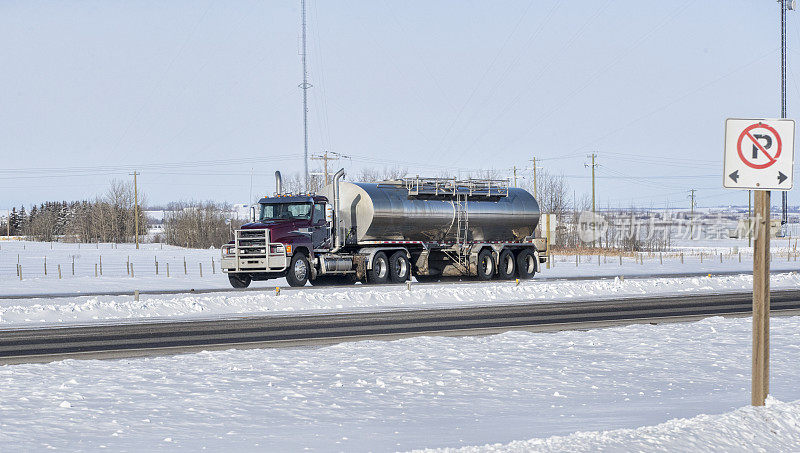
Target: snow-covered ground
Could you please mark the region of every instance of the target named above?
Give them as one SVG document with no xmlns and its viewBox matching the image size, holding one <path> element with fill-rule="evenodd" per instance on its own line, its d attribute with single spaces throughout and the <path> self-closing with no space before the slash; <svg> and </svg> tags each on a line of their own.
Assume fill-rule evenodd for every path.
<svg viewBox="0 0 800 453">
<path fill-rule="evenodd" d="M 47 449 L 151 451 L 155 450 L 298 451 L 380 451 L 509 444 L 500 450 L 551 450 L 668 451 L 692 449 L 727 451 L 796 451 L 800 430 L 798 426 L 800 342 L 800 317 L 777 317 L 772 319 L 771 395 L 786 404 L 774 402 L 766 409 L 741 409 L 750 403 L 750 318 L 712 318 L 693 323 L 630 326 L 595 330 L 546 333 L 513 332 L 485 337 L 421 337 L 388 342 L 369 341 L 322 347 L 207 352 L 165 357 L 95 361 L 70 360 L 46 364 L 0 366 L 0 445 L 18 451 Z"/>
<path fill-rule="evenodd" d="M 0 240 L 0 295 L 65 293 L 148 290 L 229 289 L 230 285 L 226 275 L 219 270 L 219 250 L 213 249 L 204 250 L 190 249 L 159 244 L 141 244 L 139 251 L 131 244 L 92 244 L 48 243 Z M 746 247 L 747 241 L 726 239 L 676 242 L 676 252 L 666 253 L 662 257 L 658 254 L 641 254 L 641 261 L 631 256 L 623 257 L 621 266 L 618 257 L 611 256 L 599 258 L 595 255 L 580 255 L 576 267 L 574 255 L 556 255 L 553 266 L 542 271 L 538 278 L 552 278 L 582 276 L 608 277 L 697 272 L 752 272 L 752 249 Z M 800 262 L 794 252 L 795 240 L 773 239 L 772 249 L 775 256 L 771 266 L 774 271 L 792 271 L 800 269 Z M 284 278 L 263 282 L 253 282 L 252 287 L 270 288 L 287 285 Z M 22 265 L 22 281 L 17 274 L 17 261 Z M 129 262 L 133 264 L 133 275 L 129 275 Z M 73 257 L 75 261 L 75 272 L 73 277 L 72 266 Z M 61 268 L 61 279 L 58 272 L 59 264 Z M 684 254 L 682 263 L 680 253 Z"/>
<path fill-rule="evenodd" d="M 752 290 L 752 277 L 748 275 L 706 277 L 589 280 L 575 281 L 523 281 L 517 286 L 514 281 L 475 283 L 412 284 L 409 290 L 405 285 L 333 287 L 281 291 L 279 295 L 272 291 L 161 295 L 141 295 L 137 303 L 132 295 L 116 296 L 89 296 L 47 299 L 40 298 L 5 300 L 0 301 L 0 328 L 9 328 L 140 319 L 145 318 L 178 319 L 202 319 L 256 314 L 261 315 L 300 314 L 428 308 L 441 308 L 539 302 L 562 302 L 616 298 L 740 291 Z M 800 273 L 773 274 L 771 281 L 772 290 L 800 288 Z"/>
<path fill-rule="evenodd" d="M 742 249 L 742 262 L 732 240 L 721 240 L 717 245 L 705 240 L 693 249 L 680 243 L 682 252 L 666 254 L 642 254 L 640 258 L 624 257 L 621 266 L 619 257 L 579 256 L 575 266 L 575 255 L 558 255 L 552 266 L 533 280 L 520 282 L 505 281 L 412 285 L 410 290 L 403 285 L 314 288 L 275 292 L 275 285 L 285 286 L 285 279 L 253 283 L 268 291 L 229 291 L 202 294 L 142 295 L 137 303 L 132 294 L 134 290 L 230 289 L 226 276 L 218 271 L 218 250 L 192 250 L 156 244 L 143 244 L 138 252 L 129 244 L 100 244 L 88 245 L 8 241 L 0 242 L 0 295 L 61 293 L 66 294 L 97 291 L 130 291 L 129 295 L 44 298 L 0 299 L 0 327 L 12 328 L 23 326 L 146 318 L 203 318 L 249 314 L 307 313 L 324 311 L 385 310 L 421 307 L 432 308 L 539 301 L 543 302 L 583 300 L 591 298 L 626 297 L 749 290 L 752 286 L 750 250 Z M 792 289 L 800 287 L 799 264 L 791 253 L 788 260 L 782 257 L 789 249 L 778 240 L 775 245 L 776 258 L 772 265 L 772 289 Z M 657 274 L 743 272 L 739 275 L 701 277 L 624 279 L 615 277 Z M 553 278 L 572 277 L 610 277 L 604 280 L 557 281 Z M 24 267 L 22 280 L 15 274 L 17 256 Z M 76 256 L 76 277 L 72 276 L 71 260 Z M 128 260 L 133 264 L 134 276 L 127 276 Z M 99 263 L 101 254 L 103 258 L 103 276 L 99 275 Z M 44 257 L 47 256 L 48 275 L 44 275 Z M 58 279 L 57 264 L 61 264 L 62 278 Z M 166 276 L 166 265 L 170 263 L 170 277 Z M 204 273 L 200 277 L 200 263 L 204 263 Z M 36 276 L 36 266 L 41 266 L 40 275 Z M 98 267 L 98 276 L 94 276 L 95 263 Z M 156 275 L 155 262 L 160 264 Z"/>
</svg>

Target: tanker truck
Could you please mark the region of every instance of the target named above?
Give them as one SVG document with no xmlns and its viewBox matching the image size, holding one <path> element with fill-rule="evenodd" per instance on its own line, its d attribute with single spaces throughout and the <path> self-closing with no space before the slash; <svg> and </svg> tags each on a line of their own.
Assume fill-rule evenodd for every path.
<svg viewBox="0 0 800 453">
<path fill-rule="evenodd" d="M 540 215 L 539 205 L 530 193 L 522 189 L 509 187 L 507 180 L 428 178 L 415 177 L 372 183 L 351 183 L 342 180 L 345 173 L 341 168 L 322 194 L 283 194 L 280 172 L 276 172 L 276 193 L 271 197 L 263 197 L 252 209 L 252 221 L 233 232 L 233 240 L 222 247 L 221 267 L 235 288 L 246 288 L 251 282 L 286 277 L 290 286 L 351 284 L 359 281 L 376 284 L 405 282 L 413 276 L 420 282 L 437 281 L 443 277 L 468 277 L 482 280 L 499 279 L 532 278 L 547 258 L 545 238 L 533 238 Z"/>
</svg>

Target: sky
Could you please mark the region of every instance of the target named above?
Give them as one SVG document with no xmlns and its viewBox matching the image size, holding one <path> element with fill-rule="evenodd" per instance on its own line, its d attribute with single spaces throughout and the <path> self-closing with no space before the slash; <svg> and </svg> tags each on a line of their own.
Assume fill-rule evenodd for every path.
<svg viewBox="0 0 800 453">
<path fill-rule="evenodd" d="M 699 207 L 747 203 L 747 192 L 721 189 L 724 122 L 727 117 L 775 118 L 780 115 L 780 19 L 778 3 L 768 0 L 635 2 L 631 1 L 402 1 L 308 0 L 309 152 L 315 155 L 327 150 L 350 156 L 332 164 L 357 174 L 361 168 L 406 168 L 411 176 L 465 175 L 488 169 L 511 178 L 515 166 L 520 184 L 532 179 L 532 158 L 549 173 L 564 176 L 572 194 L 579 199 L 591 193 L 590 153 L 597 154 L 597 207 L 689 207 L 689 190 L 695 188 Z M 243 203 L 274 191 L 274 170 L 290 175 L 304 171 L 300 42 L 300 1 L 173 1 L 167 2 L 59 1 L 2 1 L 0 9 L 0 210 L 46 201 L 93 198 L 105 190 L 112 179 L 129 180 L 134 170 L 150 205 L 180 200 L 212 200 Z M 788 111 L 791 118 L 800 90 L 793 63 L 800 60 L 800 12 L 788 11 Z M 796 188 L 789 193 L 789 204 L 800 204 Z M 319 169 L 320 161 L 310 161 L 311 170 Z"/>
</svg>

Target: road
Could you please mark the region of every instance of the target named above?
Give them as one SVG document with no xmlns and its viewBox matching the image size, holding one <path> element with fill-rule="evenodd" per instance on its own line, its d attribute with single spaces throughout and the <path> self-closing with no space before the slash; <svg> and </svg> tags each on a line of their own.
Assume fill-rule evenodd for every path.
<svg viewBox="0 0 800 453">
<path fill-rule="evenodd" d="M 74 292 L 42 293 L 14 294 L 0 295 L 0 300 L 29 299 L 44 299 L 67 298 L 89 296 L 112 296 L 131 295 L 132 291 Z M 169 290 L 140 290 L 139 294 L 145 295 L 201 294 L 205 293 L 274 291 L 275 286 L 265 287 L 261 286 L 241 289 L 227 288 L 187 289 Z M 677 278 L 702 277 L 710 275 L 715 276 L 742 275 L 751 274 L 753 272 L 731 271 L 714 272 L 659 273 L 639 274 L 627 276 L 621 273 L 626 279 Z M 610 276 L 535 277 L 534 281 L 548 282 L 559 281 L 614 280 L 618 275 Z M 310 291 L 328 288 L 324 286 L 319 287 L 309 286 L 298 288 L 287 286 L 281 286 L 281 291 L 287 290 L 292 291 L 297 290 Z M 445 282 L 449 284 L 465 284 L 488 283 L 484 281 L 468 280 L 461 281 L 453 279 Z M 443 283 L 415 283 L 415 285 L 435 285 Z M 367 284 L 359 284 L 358 287 L 369 286 L 378 286 Z M 393 286 L 403 286 L 401 283 Z M 382 286 L 392 286 L 384 284 Z"/>
<path fill-rule="evenodd" d="M 92 325 L 49 328 L 0 330 L 0 363 L 44 362 L 68 358 L 107 358 L 170 354 L 202 350 L 237 348 L 303 346 L 369 339 L 391 339 L 422 335 L 475 335 L 496 333 L 515 329 L 550 330 L 585 329 L 621 324 L 689 321 L 711 316 L 746 316 L 751 312 L 752 294 L 748 292 L 722 294 L 635 298 L 563 303 L 500 304 L 478 307 L 439 309 L 416 309 L 345 314 L 253 316 L 195 321 L 169 321 Z M 800 314 L 800 289 L 772 292 L 772 312 L 778 314 Z"/>
</svg>

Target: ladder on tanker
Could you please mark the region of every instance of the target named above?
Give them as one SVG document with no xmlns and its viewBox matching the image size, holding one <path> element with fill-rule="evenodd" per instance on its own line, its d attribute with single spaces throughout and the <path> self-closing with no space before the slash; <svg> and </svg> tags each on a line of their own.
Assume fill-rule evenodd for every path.
<svg viewBox="0 0 800 453">
<path fill-rule="evenodd" d="M 405 178 L 400 181 L 408 191 L 409 197 L 416 198 L 439 199 L 453 199 L 462 196 L 464 200 L 471 199 L 498 199 L 509 195 L 509 180 L 474 179 L 459 180 L 455 178 L 416 178 Z"/>
<path fill-rule="evenodd" d="M 468 201 L 467 194 L 461 193 L 456 193 L 454 204 L 456 219 L 456 224 L 457 228 L 456 235 L 456 245 L 459 249 L 460 252 L 458 258 L 459 263 L 465 270 L 468 269 L 468 264 L 467 245 L 469 229 L 469 219 L 467 205 Z"/>
</svg>

